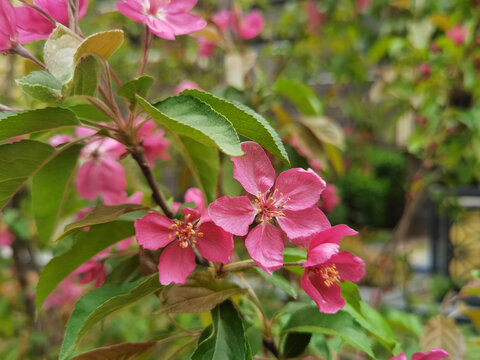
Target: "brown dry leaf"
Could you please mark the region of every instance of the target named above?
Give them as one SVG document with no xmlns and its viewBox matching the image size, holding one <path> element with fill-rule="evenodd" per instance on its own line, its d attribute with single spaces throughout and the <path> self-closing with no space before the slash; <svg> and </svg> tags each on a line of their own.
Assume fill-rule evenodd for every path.
<svg viewBox="0 0 480 360">
<path fill-rule="evenodd" d="M 141 355 L 153 349 L 157 344 L 157 342 L 144 342 L 142 343 L 127 343 L 116 345 L 99 348 L 82 354 L 75 357 L 71 360 L 132 360 L 136 359 Z"/>
<path fill-rule="evenodd" d="M 453 319 L 443 316 L 438 316 L 429 320 L 426 325 L 425 330 L 420 339 L 420 348 L 425 352 L 434 349 L 445 349 L 450 355 L 449 360 L 464 360 L 466 357 L 466 345 L 465 340 L 460 330 Z"/>
</svg>

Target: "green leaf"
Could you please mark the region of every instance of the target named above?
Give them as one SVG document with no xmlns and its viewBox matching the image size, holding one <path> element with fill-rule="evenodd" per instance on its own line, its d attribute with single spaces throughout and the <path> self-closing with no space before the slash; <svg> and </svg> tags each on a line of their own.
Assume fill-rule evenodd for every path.
<svg viewBox="0 0 480 360">
<path fill-rule="evenodd" d="M 94 96 L 97 89 L 100 71 L 97 61 L 94 56 L 88 55 L 80 60 L 78 64 L 75 68 L 72 82 L 69 86 L 64 89 L 64 94 L 72 95 L 77 95 Z"/>
<path fill-rule="evenodd" d="M 204 91 L 195 89 L 189 89 L 182 92 L 182 94 L 190 95 L 209 105 L 218 113 L 225 117 L 233 126 L 238 133 L 256 142 L 283 161 L 289 164 L 289 160 L 288 155 L 279 136 L 267 120 L 257 113 L 248 107 L 237 102 L 233 103 Z"/>
<path fill-rule="evenodd" d="M 222 280 L 216 280 L 209 270 L 197 272 L 188 277 L 185 285 L 173 285 L 164 295 L 165 308 L 161 310 L 170 313 L 198 313 L 211 310 L 217 305 L 234 295 L 244 293 L 243 289 L 232 283 Z"/>
<path fill-rule="evenodd" d="M 216 199 L 217 186 L 220 168 L 218 151 L 216 148 L 205 145 L 188 137 L 178 136 L 176 141 L 178 149 L 184 158 L 197 183 L 206 197 L 208 204 Z"/>
<path fill-rule="evenodd" d="M 121 30 L 115 29 L 107 31 L 94 34 L 84 39 L 77 49 L 73 59 L 76 64 L 83 56 L 88 55 L 94 55 L 98 56 L 106 61 L 116 50 L 118 50 L 123 43 L 124 39 L 123 31 Z"/>
<path fill-rule="evenodd" d="M 297 298 L 297 293 L 293 287 L 290 283 L 290 282 L 277 272 L 274 272 L 271 276 L 266 273 L 261 269 L 259 268 L 255 268 L 256 271 L 265 279 L 273 285 L 278 288 L 285 292 L 287 294 L 295 299 Z"/>
<path fill-rule="evenodd" d="M 38 311 L 49 294 L 53 291 L 58 284 L 76 269 L 95 255 L 101 251 L 114 244 L 135 234 L 133 223 L 121 220 L 113 222 L 92 226 L 88 232 L 80 232 L 77 236 L 75 242 L 71 249 L 59 256 L 53 258 L 44 268 L 40 275 L 39 281 L 36 290 L 36 307 Z"/>
<path fill-rule="evenodd" d="M 108 346 L 89 351 L 75 357 L 71 360 L 106 360 L 110 359 L 125 360 L 135 360 L 139 358 L 139 356 L 153 350 L 158 344 L 157 342 L 143 342 L 141 343 L 126 343 Z"/>
<path fill-rule="evenodd" d="M 50 107 L 42 109 L 30 110 L 18 113 L 14 113 L 1 119 L 0 120 L 0 141 L 17 136 L 64 127 L 77 126 L 79 123 L 74 113 L 67 109 Z"/>
<path fill-rule="evenodd" d="M 274 85 L 274 90 L 281 94 L 293 103 L 304 115 L 313 116 L 318 116 L 323 114 L 323 105 L 313 89 L 310 86 L 295 80 L 283 78 L 276 81 Z"/>
<path fill-rule="evenodd" d="M 226 301 L 212 309 L 212 330 L 209 336 L 200 343 L 190 359 L 194 360 L 245 360 L 247 351 L 247 343 L 245 339 L 245 335 L 242 321 L 236 309 L 230 301 Z"/>
<path fill-rule="evenodd" d="M 114 283 L 124 282 L 128 282 L 133 280 L 134 276 L 138 276 L 140 273 L 139 268 L 140 270 L 140 259 L 138 254 L 131 256 L 124 259 L 116 266 L 113 269 L 107 276 L 105 280 L 105 284 Z"/>
<path fill-rule="evenodd" d="M 137 102 L 136 95 L 138 95 L 145 98 L 149 90 L 154 83 L 154 79 L 149 76 L 145 75 L 132 80 L 131 80 L 124 84 L 118 91 L 118 95 L 127 99 L 130 103 L 130 109 L 132 110 L 135 106 Z"/>
<path fill-rule="evenodd" d="M 137 301 L 144 297 L 162 289 L 158 279 L 158 274 L 152 274 L 133 283 L 115 284 L 111 284 L 105 285 L 86 294 L 77 302 L 73 311 L 66 325 L 66 330 L 59 357 L 60 360 L 64 360 L 68 358 L 81 338 L 96 324 L 108 315 Z"/>
<path fill-rule="evenodd" d="M 51 102 L 57 102 L 62 99 L 62 95 L 61 90 L 62 86 L 61 82 L 48 72 L 46 71 L 35 71 L 20 79 L 16 81 L 18 85 L 22 88 L 23 92 L 41 101 L 50 103 Z"/>
<path fill-rule="evenodd" d="M 94 106 L 90 104 L 78 104 L 73 106 L 69 106 L 69 109 L 76 114 L 78 118 L 98 122 L 109 122 L 110 120 L 103 112 Z"/>
<path fill-rule="evenodd" d="M 37 231 L 40 238 L 44 243 L 50 241 L 53 233 L 60 219 L 60 216 L 63 211 L 64 202 L 71 185 L 73 174 L 82 146 L 76 145 L 70 147 L 66 150 L 58 155 L 33 177 L 32 188 L 32 193 L 33 211 L 37 227 Z"/>
<path fill-rule="evenodd" d="M 328 143 L 333 145 L 340 149 L 344 149 L 344 137 L 343 133 L 342 128 L 338 125 L 332 120 L 328 118 L 323 116 L 318 116 L 314 117 L 308 116 L 310 117 L 300 117 L 299 120 L 303 125 L 309 129 L 312 133 L 319 141 Z"/>
<path fill-rule="evenodd" d="M 328 314 L 320 313 L 316 305 L 307 305 L 294 312 L 281 331 L 285 334 L 293 332 L 300 333 L 321 333 L 340 337 L 347 343 L 373 357 L 373 353 L 368 338 L 363 330 L 348 313 L 341 311 L 334 314 Z"/>
<path fill-rule="evenodd" d="M 70 224 L 65 227 L 64 232 L 59 238 L 54 241 L 57 241 L 73 233 L 83 229 L 87 227 L 100 224 L 109 223 L 116 220 L 121 216 L 128 213 L 137 211 L 141 211 L 149 209 L 148 207 L 142 205 L 136 204 L 124 204 L 108 206 L 107 205 L 99 204 L 96 208 L 89 212 L 86 217 L 79 221 Z"/>
<path fill-rule="evenodd" d="M 350 282 L 345 282 L 341 284 L 342 292 L 342 296 L 347 302 L 343 310 L 348 313 L 364 328 L 368 331 L 385 347 L 392 352 L 398 344 L 393 331 L 386 320 L 374 309 L 362 301 L 357 285 Z"/>
<path fill-rule="evenodd" d="M 283 345 L 282 355 L 286 358 L 290 358 L 299 356 L 303 353 L 310 342 L 312 335 L 311 333 L 299 333 L 291 332 L 286 335 Z"/>
<path fill-rule="evenodd" d="M 216 112 L 209 106 L 194 97 L 183 95 L 169 98 L 152 106 L 144 99 L 137 95 L 137 99 L 140 106 L 160 124 L 176 134 L 189 137 L 199 142 L 212 146 L 216 146 L 225 153 L 232 156 L 240 156 L 245 155 L 241 149 L 239 138 L 231 123 L 222 116 Z"/>
<path fill-rule="evenodd" d="M 29 140 L 22 141 L 0 146 L 0 173 L 0 210 L 29 178 L 35 174 L 47 163 L 55 156 L 55 149 L 48 145 L 40 142 Z"/>
</svg>

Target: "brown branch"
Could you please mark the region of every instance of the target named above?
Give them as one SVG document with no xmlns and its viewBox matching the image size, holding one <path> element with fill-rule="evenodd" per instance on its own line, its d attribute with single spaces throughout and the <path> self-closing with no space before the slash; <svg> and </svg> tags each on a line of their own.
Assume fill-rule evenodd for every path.
<svg viewBox="0 0 480 360">
<path fill-rule="evenodd" d="M 163 194 L 160 190 L 157 184 L 147 160 L 145 154 L 144 149 L 140 146 L 136 146 L 128 149 L 130 153 L 135 160 L 139 166 L 149 185 L 152 191 L 152 197 L 157 205 L 159 205 L 165 215 L 169 218 L 174 218 L 173 213 L 167 203 L 165 198 Z"/>
</svg>

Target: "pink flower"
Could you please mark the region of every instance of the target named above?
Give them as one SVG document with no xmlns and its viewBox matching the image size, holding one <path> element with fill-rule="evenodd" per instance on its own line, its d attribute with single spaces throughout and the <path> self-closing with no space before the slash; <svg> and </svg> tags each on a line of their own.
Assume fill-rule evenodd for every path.
<svg viewBox="0 0 480 360">
<path fill-rule="evenodd" d="M 367 11 L 371 4 L 371 0 L 356 0 L 356 9 L 358 13 L 363 13 Z"/>
<path fill-rule="evenodd" d="M 433 349 L 429 351 L 424 353 L 416 352 L 418 353 L 413 354 L 412 359 L 413 360 L 438 360 L 443 359 L 449 356 L 448 352 L 442 349 Z M 407 360 L 407 359 L 404 352 L 402 352 L 402 353 L 390 359 L 391 360 Z"/>
<path fill-rule="evenodd" d="M 341 309 L 345 305 L 345 301 L 341 295 L 341 289 L 337 282 L 351 281 L 355 282 L 360 280 L 365 274 L 365 265 L 362 259 L 346 251 L 339 252 L 339 247 L 338 243 L 343 237 L 358 233 L 345 225 L 337 225 L 327 230 L 320 232 L 312 239 L 308 253 L 306 262 L 302 267 L 306 269 L 301 278 L 301 285 L 304 290 L 316 303 L 320 312 L 327 313 L 334 313 Z"/>
<path fill-rule="evenodd" d="M 17 28 L 19 40 L 22 44 L 27 42 L 47 39 L 56 26 L 56 25 L 39 12 L 25 5 L 24 6 L 15 8 L 17 19 Z M 49 15 L 58 22 L 68 27 L 69 23 L 68 10 L 68 0 L 34 0 L 32 3 Z M 79 0 L 79 18 L 82 18 L 86 12 L 88 4 L 88 0 Z"/>
<path fill-rule="evenodd" d="M 82 294 L 82 288 L 76 281 L 74 276 L 69 276 L 62 281 L 48 297 L 45 301 L 44 307 L 48 309 L 48 308 L 59 307 L 71 301 L 79 298 Z"/>
<path fill-rule="evenodd" d="M 231 24 L 233 32 L 239 35 L 242 39 L 248 40 L 253 38 L 260 34 L 263 29 L 265 25 L 264 19 L 262 14 L 258 11 L 253 11 L 242 17 L 241 11 L 237 13 Z"/>
<path fill-rule="evenodd" d="M 183 91 L 187 89 L 201 89 L 199 85 L 196 83 L 190 80 L 183 80 L 175 89 L 175 95 L 178 95 Z"/>
<path fill-rule="evenodd" d="M 106 278 L 107 271 L 103 261 L 104 256 L 107 255 L 103 251 L 76 269 L 73 273 L 75 275 L 80 275 L 80 284 L 87 284 L 94 281 L 95 288 L 100 287 L 104 282 Z"/>
<path fill-rule="evenodd" d="M 200 30 L 206 26 L 206 21 L 198 16 L 188 13 L 196 4 L 198 0 L 122 0 L 116 2 L 116 6 L 121 13 L 135 21 L 146 24 L 153 33 L 158 36 L 170 40 L 174 40 L 176 35 L 190 34 Z"/>
<path fill-rule="evenodd" d="M 232 235 L 223 230 L 210 221 L 204 222 L 200 219 L 200 213 L 194 209 L 187 208 L 180 211 L 185 215 L 183 220 L 172 220 L 162 215 L 155 213 L 149 213 L 142 218 L 135 221 L 136 237 L 139 244 L 146 249 L 155 250 L 165 248 L 161 254 L 158 266 L 160 283 L 166 285 L 171 283 L 180 284 L 185 283 L 186 279 L 195 268 L 195 255 L 193 247 L 197 249 L 200 254 L 210 261 L 226 264 L 230 262 L 234 244 Z"/>
<path fill-rule="evenodd" d="M 320 34 L 322 27 L 326 20 L 326 17 L 324 13 L 318 10 L 316 3 L 312 0 L 308 0 L 305 5 L 307 18 L 308 18 L 308 23 L 307 32 L 311 34 Z"/>
<path fill-rule="evenodd" d="M 75 139 L 67 135 L 62 135 L 62 134 L 60 135 L 54 135 L 51 139 L 50 137 L 49 143 L 51 146 L 56 147 L 56 146 L 70 142 L 74 140 Z"/>
<path fill-rule="evenodd" d="M 231 21 L 231 13 L 225 10 L 223 10 L 219 12 L 212 16 L 212 20 L 218 27 L 222 32 L 226 31 L 230 25 Z"/>
<path fill-rule="evenodd" d="M 146 157 L 149 162 L 150 166 L 154 165 L 156 159 L 160 159 L 165 161 L 170 159 L 170 156 L 167 151 L 170 146 L 169 140 L 165 138 L 165 131 L 157 127 L 154 121 L 150 120 L 142 125 L 138 133 L 138 137 L 144 149 Z"/>
<path fill-rule="evenodd" d="M 186 192 L 184 198 L 185 203 L 190 203 L 192 202 L 196 204 L 196 209 L 200 214 L 202 222 L 211 221 L 208 215 L 208 213 L 203 195 L 200 189 L 196 188 L 189 188 Z M 175 202 L 173 204 L 173 208 L 176 213 L 180 207 L 182 203 Z"/>
<path fill-rule="evenodd" d="M 0 223 L 0 247 L 6 247 L 11 246 L 15 238 L 14 234 L 9 230 L 7 226 Z"/>
<path fill-rule="evenodd" d="M 322 200 L 322 203 L 320 207 L 322 210 L 326 212 L 330 212 L 334 210 L 337 205 L 340 204 L 341 201 L 337 194 L 337 190 L 336 186 L 331 184 L 327 184 L 321 196 Z"/>
<path fill-rule="evenodd" d="M 446 36 L 450 39 L 457 45 L 461 45 L 464 41 L 467 35 L 467 29 L 461 25 L 454 25 L 446 34 Z"/>
<path fill-rule="evenodd" d="M 210 58 L 215 52 L 216 48 L 216 44 L 206 38 L 202 37 L 198 37 L 197 39 L 198 49 L 198 56 L 201 57 L 206 58 Z"/>
<path fill-rule="evenodd" d="M 10 2 L 10 0 L 0 0 L 0 24 L 2 25 L 0 29 L 0 54 L 6 55 L 10 53 L 17 43 L 17 29 L 16 31 L 17 22 L 14 8 Z"/>
<path fill-rule="evenodd" d="M 419 65 L 419 69 L 423 77 L 426 78 L 430 77 L 431 73 L 431 68 L 429 63 L 422 63 Z"/>
<path fill-rule="evenodd" d="M 270 274 L 283 265 L 283 254 L 284 244 L 283 231 L 291 239 L 310 236 L 331 226 L 323 213 L 316 205 L 325 186 L 325 182 L 315 173 L 311 169 L 307 170 L 296 168 L 290 169 L 281 173 L 275 183 L 275 171 L 263 149 L 255 142 L 245 142 L 241 145 L 245 155 L 241 157 L 231 157 L 234 164 L 233 175 L 242 185 L 246 191 L 255 197 L 253 204 L 248 196 L 232 197 L 225 196 L 218 199 L 209 206 L 209 215 L 212 220 L 226 231 L 239 236 L 248 235 L 245 242 L 248 251 L 253 260 L 264 270 Z M 260 223 L 249 232 L 249 226 L 256 220 Z M 277 221 L 280 229 L 273 225 Z"/>
<path fill-rule="evenodd" d="M 125 193 L 126 187 L 126 181 L 125 172 L 122 166 L 118 163 L 118 159 L 125 153 L 124 145 L 110 138 L 103 138 L 101 139 L 96 139 L 90 142 L 82 149 L 81 158 L 84 162 L 79 169 L 77 176 L 77 190 L 82 197 L 88 200 L 95 200 L 98 196 L 102 197 L 104 203 L 108 205 L 115 203 L 120 196 Z M 82 134 L 84 130 L 77 131 L 77 137 L 82 131 Z"/>
</svg>

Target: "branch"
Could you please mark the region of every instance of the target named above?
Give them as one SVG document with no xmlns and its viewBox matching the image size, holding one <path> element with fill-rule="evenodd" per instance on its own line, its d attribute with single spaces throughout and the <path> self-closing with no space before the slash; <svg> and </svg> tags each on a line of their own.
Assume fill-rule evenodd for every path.
<svg viewBox="0 0 480 360">
<path fill-rule="evenodd" d="M 144 149 L 140 146 L 136 146 L 128 149 L 130 153 L 137 163 L 141 169 L 152 191 L 152 196 L 156 204 L 160 206 L 165 215 L 169 218 L 173 218 L 173 213 L 166 201 L 165 197 L 159 188 L 154 177 L 145 155 Z"/>
</svg>

